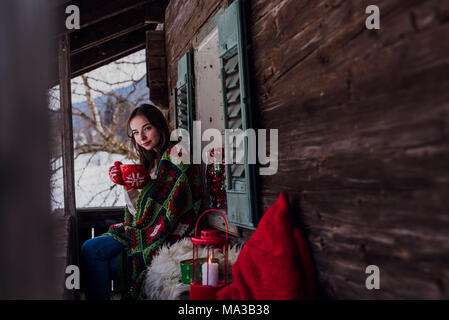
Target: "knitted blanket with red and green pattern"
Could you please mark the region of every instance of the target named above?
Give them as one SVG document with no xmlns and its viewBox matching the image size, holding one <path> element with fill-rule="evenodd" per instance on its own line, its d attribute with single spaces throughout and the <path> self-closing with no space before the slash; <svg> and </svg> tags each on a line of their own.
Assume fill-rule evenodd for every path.
<svg viewBox="0 0 449 320">
<path fill-rule="evenodd" d="M 193 228 L 200 209 L 202 191 L 200 173 L 198 166 L 179 162 L 179 158 L 173 158 L 171 154 L 172 147 L 167 148 L 162 156 L 157 169 L 157 178 L 149 182 L 143 189 L 137 201 L 135 217 L 131 215 L 127 207 L 125 207 L 125 217 L 123 223 L 111 225 L 106 235 L 110 236 L 124 245 L 125 249 L 118 257 L 120 285 L 122 293 L 122 299 L 145 299 L 143 285 L 147 269 L 153 256 L 165 241 L 173 242 L 188 234 Z"/>
</svg>

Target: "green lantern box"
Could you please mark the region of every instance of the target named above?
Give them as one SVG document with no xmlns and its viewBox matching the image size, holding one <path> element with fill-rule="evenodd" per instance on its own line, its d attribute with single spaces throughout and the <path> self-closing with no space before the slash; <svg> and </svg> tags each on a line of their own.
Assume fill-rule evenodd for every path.
<svg viewBox="0 0 449 320">
<path fill-rule="evenodd" d="M 193 259 L 187 259 L 189 260 L 184 260 L 180 262 L 181 278 L 181 282 L 184 284 L 188 285 L 190 284 L 192 280 L 193 268 Z M 195 270 L 196 274 L 196 279 L 201 280 L 202 278 L 202 267 L 203 263 L 206 263 L 208 259 L 206 258 L 201 258 L 203 259 L 199 259 L 199 261 L 198 268 Z M 214 264 L 215 263 L 219 263 L 218 259 L 213 259 Z"/>
</svg>

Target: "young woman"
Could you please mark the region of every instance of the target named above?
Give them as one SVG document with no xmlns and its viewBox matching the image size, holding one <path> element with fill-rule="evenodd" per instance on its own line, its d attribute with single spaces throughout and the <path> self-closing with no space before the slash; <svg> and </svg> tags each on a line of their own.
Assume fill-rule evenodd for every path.
<svg viewBox="0 0 449 320">
<path fill-rule="evenodd" d="M 178 240 L 192 231 L 201 206 L 201 181 L 198 166 L 184 163 L 175 142 L 170 142 L 170 136 L 166 119 L 157 107 L 147 104 L 143 104 L 132 111 L 127 124 L 128 133 L 131 140 L 131 149 L 137 154 L 141 164 L 148 172 L 152 178 L 141 190 L 125 188 L 125 218 L 123 223 L 112 225 L 104 235 L 86 241 L 82 247 L 83 264 L 87 281 L 86 286 L 86 299 L 109 299 L 110 285 L 111 279 L 118 279 L 123 299 L 145 299 L 143 287 L 147 266 L 161 244 Z"/>
</svg>

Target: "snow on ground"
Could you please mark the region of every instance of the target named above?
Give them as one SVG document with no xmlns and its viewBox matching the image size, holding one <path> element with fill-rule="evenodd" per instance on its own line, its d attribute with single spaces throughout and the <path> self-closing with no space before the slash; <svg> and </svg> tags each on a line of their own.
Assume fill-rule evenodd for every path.
<svg viewBox="0 0 449 320">
<path fill-rule="evenodd" d="M 109 178 L 108 171 L 115 161 L 120 161 L 124 163 L 133 163 L 132 161 L 121 155 L 110 154 L 105 152 L 99 152 L 95 154 L 86 154 L 80 155 L 76 158 L 74 163 L 75 167 L 75 195 L 77 208 L 88 207 L 123 206 L 125 205 L 123 194 L 123 187 L 115 185 Z M 64 203 L 63 178 L 62 167 L 53 175 L 51 180 L 53 185 L 51 207 L 52 211 L 57 208 L 62 208 Z"/>
</svg>

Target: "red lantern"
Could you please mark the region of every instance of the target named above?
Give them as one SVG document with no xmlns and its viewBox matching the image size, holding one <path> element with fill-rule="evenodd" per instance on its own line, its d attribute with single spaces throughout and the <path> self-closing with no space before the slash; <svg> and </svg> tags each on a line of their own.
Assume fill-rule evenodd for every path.
<svg viewBox="0 0 449 320">
<path fill-rule="evenodd" d="M 228 226 L 226 218 L 219 210 L 209 209 L 202 213 L 198 219 L 195 229 L 195 235 L 191 239 L 193 246 L 193 252 L 192 281 L 190 285 L 190 300 L 216 300 L 216 293 L 227 285 L 228 236 Z M 226 228 L 226 237 L 220 236 L 220 231 L 213 229 L 205 230 L 201 231 L 200 237 L 198 237 L 198 224 L 201 218 L 206 214 L 212 211 L 218 212 L 225 222 Z M 201 273 L 203 278 L 200 281 L 197 277 L 198 272 L 196 270 L 200 267 L 198 249 L 203 246 L 207 247 L 207 257 L 210 259 L 202 265 Z M 222 250 L 224 258 L 223 280 L 220 280 L 219 275 L 219 269 L 218 264 L 214 263 L 215 250 Z"/>
</svg>

